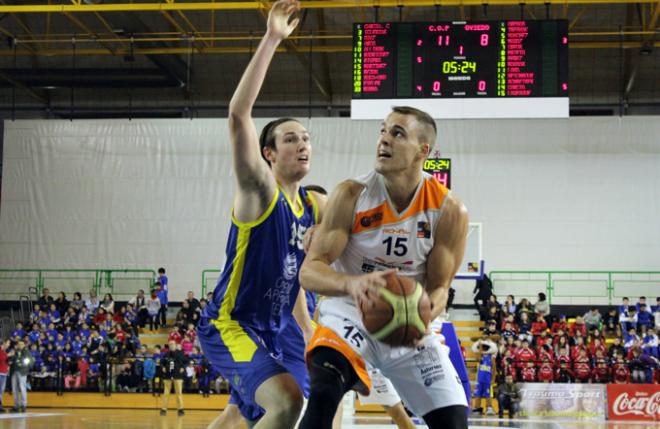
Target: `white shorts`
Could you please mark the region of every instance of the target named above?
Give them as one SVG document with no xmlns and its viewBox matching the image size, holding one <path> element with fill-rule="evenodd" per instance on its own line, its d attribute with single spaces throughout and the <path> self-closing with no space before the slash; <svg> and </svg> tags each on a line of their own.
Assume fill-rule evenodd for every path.
<svg viewBox="0 0 660 429">
<path fill-rule="evenodd" d="M 319 304 L 319 324 L 331 330 L 371 366 L 380 370 L 383 376 L 389 378 L 396 391 L 408 408 L 418 416 L 423 416 L 436 409 L 456 405 L 468 407 L 462 384 L 449 358 L 449 348 L 441 344 L 439 335 L 431 333 L 423 339 L 420 346 L 414 348 L 389 346 L 371 337 L 364 327 L 358 310 L 353 305 L 343 305 L 335 299 L 326 299 Z"/>
<path fill-rule="evenodd" d="M 372 385 L 370 394 L 367 396 L 357 393 L 361 404 L 366 405 L 380 405 L 388 407 L 392 407 L 402 401 L 401 400 L 390 380 L 383 376 L 379 369 L 369 367 L 368 372 Z"/>
</svg>

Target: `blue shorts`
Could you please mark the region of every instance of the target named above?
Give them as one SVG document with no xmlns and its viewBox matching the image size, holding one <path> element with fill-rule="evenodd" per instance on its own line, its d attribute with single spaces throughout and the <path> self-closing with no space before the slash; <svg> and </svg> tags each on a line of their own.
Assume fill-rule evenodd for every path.
<svg viewBox="0 0 660 429">
<path fill-rule="evenodd" d="M 230 398 L 230 403 L 236 404 L 244 417 L 251 421 L 256 421 L 264 414 L 264 410 L 256 402 L 255 397 L 256 391 L 263 382 L 276 375 L 283 373 L 288 373 L 292 375 L 306 397 L 309 393 L 309 380 L 304 357 L 305 346 L 301 330 L 292 318 L 285 330 L 270 341 L 266 341 L 253 332 L 236 331 L 232 339 L 234 355 L 230 352 L 230 348 L 224 343 L 216 326 L 212 324 L 208 318 L 202 318 L 197 329 L 198 336 L 203 353 L 215 369 L 230 383 L 232 390 Z M 273 342 L 278 345 L 277 350 L 270 349 L 265 345 Z M 249 351 L 237 354 L 236 349 Z"/>
<path fill-rule="evenodd" d="M 491 386 L 490 383 L 481 383 L 477 382 L 474 395 L 476 396 L 474 397 L 486 398 L 490 398 L 491 394 L 490 390 Z"/>
</svg>

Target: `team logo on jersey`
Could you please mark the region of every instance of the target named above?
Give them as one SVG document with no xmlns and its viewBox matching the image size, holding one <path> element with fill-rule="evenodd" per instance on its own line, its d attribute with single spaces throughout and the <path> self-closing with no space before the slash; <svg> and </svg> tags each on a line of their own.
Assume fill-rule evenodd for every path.
<svg viewBox="0 0 660 429">
<path fill-rule="evenodd" d="M 360 219 L 360 224 L 364 227 L 368 227 L 373 224 L 372 223 L 381 221 L 383 218 L 383 213 L 381 212 L 377 212 L 379 213 L 376 213 L 371 216 L 365 216 Z"/>
<path fill-rule="evenodd" d="M 420 238 L 427 238 L 427 239 L 431 237 L 431 226 L 429 222 L 418 222 L 417 225 L 417 237 Z"/>
</svg>

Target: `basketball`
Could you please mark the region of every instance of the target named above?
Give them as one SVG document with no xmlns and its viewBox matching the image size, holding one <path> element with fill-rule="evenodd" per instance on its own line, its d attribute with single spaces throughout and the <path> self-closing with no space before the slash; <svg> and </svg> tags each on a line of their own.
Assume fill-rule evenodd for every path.
<svg viewBox="0 0 660 429">
<path fill-rule="evenodd" d="M 431 316 L 431 309 L 430 300 L 422 285 L 411 278 L 392 274 L 386 277 L 387 285 L 380 290 L 380 295 L 374 307 L 368 309 L 364 304 L 360 305 L 363 323 L 368 332 L 376 339 L 392 346 L 408 346 L 424 336 Z"/>
</svg>

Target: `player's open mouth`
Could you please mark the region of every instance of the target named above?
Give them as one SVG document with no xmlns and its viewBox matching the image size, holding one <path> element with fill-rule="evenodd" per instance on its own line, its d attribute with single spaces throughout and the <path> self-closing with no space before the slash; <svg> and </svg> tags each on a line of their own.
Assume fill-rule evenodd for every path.
<svg viewBox="0 0 660 429">
<path fill-rule="evenodd" d="M 377 157 L 380 159 L 387 158 L 391 158 L 391 154 L 385 151 L 381 150 L 379 150 L 377 154 Z"/>
<path fill-rule="evenodd" d="M 298 157 L 298 161 L 304 162 L 308 162 L 309 161 L 309 157 L 306 155 Z"/>
</svg>

